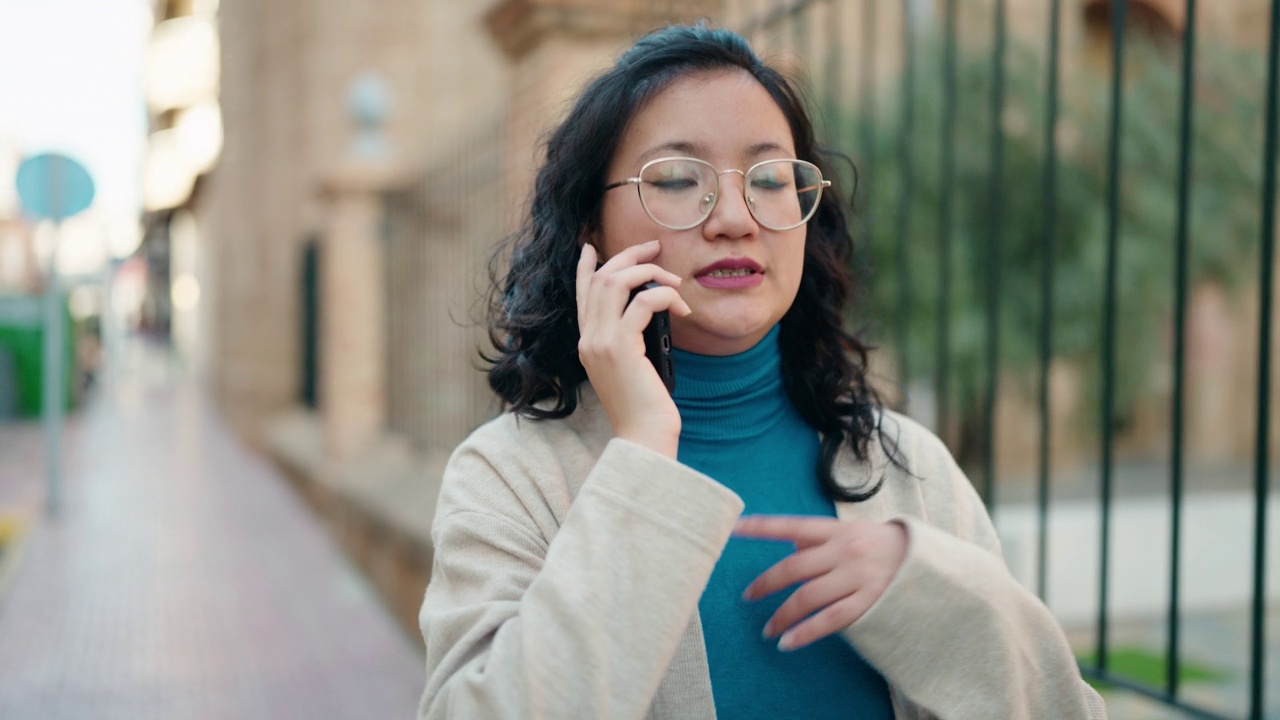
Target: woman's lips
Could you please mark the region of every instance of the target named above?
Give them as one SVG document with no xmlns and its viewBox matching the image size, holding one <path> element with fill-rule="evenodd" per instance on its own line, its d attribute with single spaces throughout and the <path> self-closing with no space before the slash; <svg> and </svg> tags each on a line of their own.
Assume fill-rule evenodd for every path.
<svg viewBox="0 0 1280 720">
<path fill-rule="evenodd" d="M 719 277 L 706 275 L 695 278 L 700 285 L 713 289 L 744 289 L 757 286 L 763 282 L 763 274 L 753 273 L 748 275 L 738 276 L 727 276 Z"/>
<path fill-rule="evenodd" d="M 701 269 L 695 273 L 695 280 L 704 287 L 715 289 L 743 289 L 757 286 L 763 282 L 763 270 L 758 264 L 748 258 L 734 258 L 720 261 Z"/>
</svg>

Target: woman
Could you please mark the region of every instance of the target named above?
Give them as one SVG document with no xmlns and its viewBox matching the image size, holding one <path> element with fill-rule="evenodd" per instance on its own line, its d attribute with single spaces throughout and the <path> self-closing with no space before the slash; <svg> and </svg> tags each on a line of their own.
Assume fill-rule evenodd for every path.
<svg viewBox="0 0 1280 720">
<path fill-rule="evenodd" d="M 427 683 L 419 715 L 431 718 L 888 718 L 1104 717 L 1102 701 L 1080 678 L 1069 648 L 1049 612 L 1009 576 L 982 503 L 940 442 L 920 426 L 879 406 L 866 381 L 866 348 L 842 328 L 852 242 L 836 193 L 827 189 L 810 123 L 793 88 L 733 33 L 696 26 L 667 28 L 641 40 L 587 88 L 550 139 L 525 228 L 512 239 L 511 267 L 496 289 L 490 383 L 509 409 L 458 447 L 446 470 L 433 530 L 435 565 L 420 617 L 427 650 Z M 643 329 L 660 310 L 670 312 L 676 382 L 670 394 L 644 352 Z"/>
</svg>

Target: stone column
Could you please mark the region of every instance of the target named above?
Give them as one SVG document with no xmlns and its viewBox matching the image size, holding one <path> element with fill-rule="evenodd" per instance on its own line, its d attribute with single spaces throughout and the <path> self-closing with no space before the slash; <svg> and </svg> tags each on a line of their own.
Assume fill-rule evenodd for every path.
<svg viewBox="0 0 1280 720">
<path fill-rule="evenodd" d="M 388 110 L 388 91 L 376 78 L 364 77 L 353 83 L 349 107 L 359 129 L 345 158 L 325 175 L 320 186 L 324 215 L 320 262 L 319 400 L 327 454 L 335 460 L 345 461 L 367 449 L 381 436 L 386 424 L 386 333 L 384 248 L 381 233 L 384 192 L 394 186 L 400 174 L 390 161 L 391 149 L 379 132 Z"/>
</svg>

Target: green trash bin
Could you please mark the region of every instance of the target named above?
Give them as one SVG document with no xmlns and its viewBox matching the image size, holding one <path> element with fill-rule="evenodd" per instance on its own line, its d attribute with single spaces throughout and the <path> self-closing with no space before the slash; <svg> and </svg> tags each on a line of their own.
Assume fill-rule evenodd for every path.
<svg viewBox="0 0 1280 720">
<path fill-rule="evenodd" d="M 0 386 L 8 385 L 15 397 L 16 415 L 23 418 L 40 417 L 42 405 L 43 343 L 44 336 L 42 306 L 42 297 L 37 295 L 0 295 L 0 352 L 9 355 L 11 368 L 8 372 L 9 378 L 0 375 Z M 70 320 L 64 297 L 62 317 L 64 324 L 63 337 L 67 339 L 63 355 L 64 391 L 64 405 L 70 407 L 73 358 Z M 3 363 L 0 363 L 0 373 L 4 373 Z"/>
<path fill-rule="evenodd" d="M 12 354 L 7 347 L 0 346 L 0 422 L 16 419 L 18 415 L 18 385 L 17 368 Z"/>
</svg>

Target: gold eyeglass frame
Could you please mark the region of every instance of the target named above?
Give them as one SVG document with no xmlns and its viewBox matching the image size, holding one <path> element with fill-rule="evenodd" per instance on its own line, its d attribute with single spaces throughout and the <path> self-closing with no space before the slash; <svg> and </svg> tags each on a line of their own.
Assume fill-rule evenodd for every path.
<svg viewBox="0 0 1280 720">
<path fill-rule="evenodd" d="M 822 197 L 823 190 L 831 186 L 831 181 L 823 179 L 822 171 L 813 163 L 793 158 L 779 158 L 767 159 L 754 164 L 745 170 L 735 169 L 718 170 L 709 162 L 698 158 L 679 156 L 672 156 L 653 159 L 643 164 L 637 176 L 608 184 L 604 188 L 604 192 L 627 185 L 635 185 L 640 202 L 647 215 L 657 224 L 670 230 L 688 230 L 702 225 L 711 215 L 719 201 L 721 188 L 720 177 L 725 174 L 736 173 L 743 177 L 744 183 L 742 192 L 744 200 L 753 219 L 763 227 L 776 232 L 790 230 L 806 224 L 816 212 Z M 712 202 L 702 217 L 695 223 L 683 226 L 673 226 L 658 220 L 648 207 L 640 188 L 643 175 L 648 168 L 656 164 L 673 160 L 688 161 L 704 165 L 712 170 L 716 179 Z M 745 180 L 746 175 L 763 165 L 780 162 L 799 163 L 811 167 L 817 175 L 818 185 L 804 188 L 797 188 L 797 194 L 811 190 L 816 187 L 818 194 L 806 216 L 800 221 L 789 226 L 777 227 L 769 225 L 756 216 L 752 198 L 748 194 L 748 189 Z"/>
</svg>

